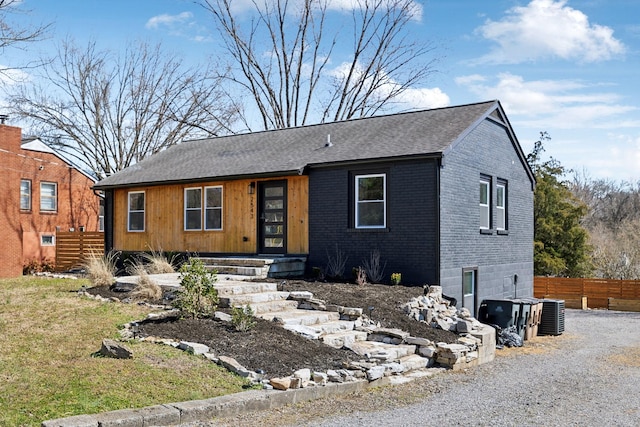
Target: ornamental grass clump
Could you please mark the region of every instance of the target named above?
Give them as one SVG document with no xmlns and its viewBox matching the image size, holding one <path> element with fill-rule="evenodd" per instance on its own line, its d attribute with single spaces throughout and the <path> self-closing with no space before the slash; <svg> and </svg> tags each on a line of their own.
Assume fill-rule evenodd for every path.
<svg viewBox="0 0 640 427">
<path fill-rule="evenodd" d="M 133 276 L 138 276 L 138 281 L 135 288 L 131 291 L 131 297 L 135 300 L 146 300 L 157 301 L 162 299 L 163 293 L 162 289 L 150 276 L 146 269 L 146 265 L 145 265 L 137 259 L 127 267 L 127 272 Z"/>
<path fill-rule="evenodd" d="M 195 258 L 191 258 L 179 268 L 181 288 L 174 302 L 174 306 L 183 312 L 183 314 L 193 318 L 204 317 L 210 316 L 216 308 L 219 302 L 217 290 L 215 289 L 214 284 L 217 280 L 217 272 L 208 270 L 200 259 Z"/>
<path fill-rule="evenodd" d="M 145 267 L 146 271 L 150 274 L 154 274 L 175 273 L 175 254 L 172 258 L 167 258 L 164 254 L 162 250 L 159 250 L 152 250 L 148 253 L 143 253 L 140 255 L 145 261 Z"/>
<path fill-rule="evenodd" d="M 84 261 L 83 266 L 89 279 L 94 286 L 99 287 L 104 287 L 112 285 L 115 281 L 115 275 L 117 271 L 116 262 L 121 252 L 113 250 L 104 255 L 97 252 L 92 252 Z"/>
</svg>

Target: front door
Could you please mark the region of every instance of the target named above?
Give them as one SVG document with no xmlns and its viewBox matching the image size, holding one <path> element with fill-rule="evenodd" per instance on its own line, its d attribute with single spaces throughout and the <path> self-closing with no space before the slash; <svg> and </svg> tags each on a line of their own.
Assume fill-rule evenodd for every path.
<svg viewBox="0 0 640 427">
<path fill-rule="evenodd" d="M 259 240 L 259 252 L 265 254 L 285 254 L 286 250 L 287 186 L 287 181 L 267 181 L 259 184 Z"/>
</svg>

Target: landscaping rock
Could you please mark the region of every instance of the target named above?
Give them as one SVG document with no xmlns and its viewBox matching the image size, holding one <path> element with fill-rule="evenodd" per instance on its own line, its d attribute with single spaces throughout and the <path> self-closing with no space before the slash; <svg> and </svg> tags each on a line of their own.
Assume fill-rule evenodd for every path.
<svg viewBox="0 0 640 427">
<path fill-rule="evenodd" d="M 110 339 L 103 339 L 101 348 L 99 352 L 102 356 L 107 357 L 119 359 L 129 359 L 133 357 L 133 354 L 131 350 L 122 344 Z"/>
</svg>

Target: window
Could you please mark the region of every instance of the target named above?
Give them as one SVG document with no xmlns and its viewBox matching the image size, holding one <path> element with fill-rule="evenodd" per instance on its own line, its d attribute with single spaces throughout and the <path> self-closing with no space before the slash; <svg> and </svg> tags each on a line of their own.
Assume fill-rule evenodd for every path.
<svg viewBox="0 0 640 427">
<path fill-rule="evenodd" d="M 101 198 L 99 204 L 98 226 L 98 231 L 102 232 L 103 230 L 104 232 L 104 220 L 105 206 L 105 202 L 104 198 Z"/>
<path fill-rule="evenodd" d="M 130 192 L 128 195 L 128 231 L 133 232 L 143 232 L 145 223 L 145 192 Z"/>
<path fill-rule="evenodd" d="M 205 230 L 222 230 L 222 186 L 217 186 L 215 187 L 205 187 Z"/>
<path fill-rule="evenodd" d="M 40 210 L 42 211 L 55 212 L 57 209 L 57 183 L 43 182 L 40 185 Z"/>
<path fill-rule="evenodd" d="M 31 210 L 31 180 L 21 180 L 20 187 L 20 210 Z"/>
<path fill-rule="evenodd" d="M 202 188 L 185 188 L 184 198 L 185 214 L 184 218 L 185 224 L 184 223 L 185 230 L 202 230 Z"/>
<path fill-rule="evenodd" d="M 53 235 L 41 235 L 41 245 L 44 246 L 54 246 L 55 244 L 55 236 Z"/>
<path fill-rule="evenodd" d="M 473 269 L 463 269 L 463 296 L 466 297 L 473 296 L 475 293 L 475 283 L 476 271 Z"/>
<path fill-rule="evenodd" d="M 498 181 L 496 188 L 496 230 L 506 230 L 507 228 L 507 183 L 503 181 Z"/>
<path fill-rule="evenodd" d="M 356 228 L 386 228 L 386 174 L 375 174 L 373 175 L 359 175 L 355 177 L 355 224 Z"/>
<path fill-rule="evenodd" d="M 490 210 L 490 180 L 483 178 L 480 181 L 480 195 L 479 199 L 480 217 L 480 229 L 490 229 L 490 217 L 491 219 Z"/>
</svg>

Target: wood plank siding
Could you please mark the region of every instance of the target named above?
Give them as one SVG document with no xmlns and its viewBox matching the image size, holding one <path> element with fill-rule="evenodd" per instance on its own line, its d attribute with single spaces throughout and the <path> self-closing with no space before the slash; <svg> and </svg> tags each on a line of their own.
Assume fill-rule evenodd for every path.
<svg viewBox="0 0 640 427">
<path fill-rule="evenodd" d="M 144 251 L 149 249 L 180 252 L 253 254 L 258 252 L 257 232 L 258 222 L 258 194 L 257 190 L 251 195 L 248 190 L 250 183 L 263 182 L 273 179 L 214 181 L 182 184 L 145 186 L 114 190 L 114 248 L 123 251 Z M 290 176 L 285 178 L 277 177 L 272 180 L 287 180 L 287 220 L 287 245 L 288 253 L 299 254 L 307 254 L 309 246 L 308 239 L 308 176 Z M 223 186 L 222 219 L 222 230 L 196 230 L 184 231 L 184 189 L 189 188 L 203 187 Z M 145 230 L 141 232 L 129 232 L 127 223 L 128 217 L 128 194 L 135 191 L 145 191 Z"/>
</svg>

